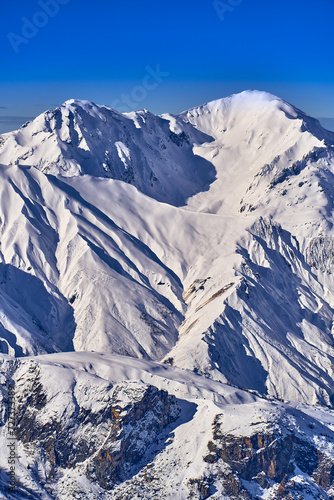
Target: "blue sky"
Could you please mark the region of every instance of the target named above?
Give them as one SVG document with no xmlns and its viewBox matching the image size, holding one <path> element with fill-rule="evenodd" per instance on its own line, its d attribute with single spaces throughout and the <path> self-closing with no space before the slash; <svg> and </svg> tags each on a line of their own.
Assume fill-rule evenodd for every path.
<svg viewBox="0 0 334 500">
<path fill-rule="evenodd" d="M 171 112 L 176 113 L 192 106 L 250 88 L 266 90 L 281 97 L 314 116 L 334 118 L 334 50 L 333 36 L 334 0 L 208 0 L 170 0 L 164 3 L 158 0 L 139 2 L 135 0 L 110 1 L 62 0 L 0 0 L 1 20 L 0 131 L 8 130 L 47 109 L 53 108 L 70 98 L 86 99 L 113 106 L 123 111 L 145 107 L 154 113 Z"/>
</svg>

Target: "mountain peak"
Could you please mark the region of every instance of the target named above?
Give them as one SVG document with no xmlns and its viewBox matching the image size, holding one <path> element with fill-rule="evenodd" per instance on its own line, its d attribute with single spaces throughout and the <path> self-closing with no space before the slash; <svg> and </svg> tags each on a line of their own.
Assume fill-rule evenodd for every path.
<svg viewBox="0 0 334 500">
<path fill-rule="evenodd" d="M 104 106 L 98 105 L 92 101 L 80 99 L 68 99 L 63 103 L 61 107 L 78 107 L 90 109 L 91 108 L 103 108 L 107 106 Z"/>
<path fill-rule="evenodd" d="M 321 141 L 324 141 L 329 144 L 334 144 L 334 133 L 324 129 L 318 120 L 313 118 L 291 104 L 276 96 L 268 92 L 250 89 L 227 97 L 211 101 L 205 104 L 192 108 L 181 113 L 179 117 L 188 123 L 190 123 L 200 130 L 215 137 L 222 132 L 232 127 L 239 130 L 239 136 L 243 130 L 258 129 L 262 127 L 262 131 L 271 130 L 275 133 L 284 129 L 288 130 L 292 127 L 301 132 L 308 132 Z"/>
<path fill-rule="evenodd" d="M 264 91 L 252 90 L 245 90 L 245 91 L 222 98 L 217 99 L 185 111 L 180 115 L 184 116 L 188 114 L 201 113 L 227 113 L 231 111 L 243 113 L 250 113 L 257 115 L 264 112 L 271 113 L 283 112 L 289 119 L 297 119 L 307 116 L 307 115 L 284 100 L 274 95 Z"/>
</svg>

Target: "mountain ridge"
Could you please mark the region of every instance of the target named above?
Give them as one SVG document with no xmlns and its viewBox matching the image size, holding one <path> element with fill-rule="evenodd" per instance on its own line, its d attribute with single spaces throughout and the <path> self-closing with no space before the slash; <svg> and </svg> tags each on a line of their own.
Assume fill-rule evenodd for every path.
<svg viewBox="0 0 334 500">
<path fill-rule="evenodd" d="M 0 136 L 0 341 L 4 382 L 11 377 L 21 399 L 20 416 L 31 431 L 31 448 L 20 433 L 19 475 L 40 498 L 85 498 L 85 487 L 93 498 L 135 498 L 155 498 L 154 477 L 161 498 L 280 498 L 282 490 L 294 495 L 298 489 L 309 498 L 332 498 L 334 377 L 334 133 L 325 130 L 318 122 L 277 97 L 258 91 L 247 91 L 181 113 L 156 116 L 145 110 L 124 114 L 86 101 L 70 100 L 55 110 L 46 112 L 17 131 Z M 106 440 L 102 445 L 93 430 L 94 418 Z M 60 448 L 49 434 L 51 427 L 62 435 Z M 76 429 L 68 447 L 63 440 L 71 425 Z M 130 446 L 127 436 L 134 436 L 129 462 L 124 451 Z M 307 452 L 315 459 L 308 465 L 301 457 Z M 62 386 L 69 406 L 61 404 Z M 170 416 L 159 424 L 159 412 Z M 175 479 L 175 485 L 168 484 L 166 473 Z M 150 471 L 151 461 L 157 469 L 156 477 Z M 107 436 L 103 418 L 112 430 Z M 161 410 L 151 412 L 155 400 Z M 107 457 L 115 456 L 115 469 Z M 31 383 L 33 398 L 26 396 Z"/>
<path fill-rule="evenodd" d="M 272 329 L 254 317 L 248 327 L 244 326 L 248 287 L 261 291 L 264 285 L 268 310 L 275 314 L 275 295 L 282 293 L 268 282 L 259 279 L 263 265 L 273 269 L 272 281 L 285 289 L 284 280 L 294 280 L 304 302 L 320 303 L 318 298 L 329 290 L 326 272 L 315 279 L 312 275 L 321 251 L 330 258 L 332 232 L 329 228 L 332 215 L 328 208 L 327 188 L 331 183 L 333 155 L 330 143 L 334 136 L 322 128 L 321 140 L 309 131 L 303 120 L 305 115 L 275 96 L 257 91 L 247 91 L 190 110 L 178 116 L 166 115 L 155 117 L 147 111 L 120 114 L 104 106 L 97 106 L 87 101 L 70 100 L 54 112 L 47 112 L 17 133 L 6 135 L 18 145 L 13 150 L 8 140 L 0 152 L 0 163 L 12 154 L 12 160 L 3 171 L 2 209 L 5 215 L 2 228 L 4 263 L 24 269 L 32 268 L 32 272 L 47 288 L 64 296 L 75 325 L 67 334 L 75 350 L 106 350 L 152 359 L 172 359 L 183 366 L 262 392 L 271 391 L 278 396 L 297 399 L 302 395 L 280 382 L 281 375 L 265 368 L 266 363 L 256 346 L 261 336 L 266 346 L 282 363 L 286 352 L 296 352 L 299 374 L 303 363 L 310 363 L 317 372 L 320 393 L 309 377 L 303 380 L 313 389 L 307 397 L 318 397 L 329 405 L 331 399 L 322 365 L 334 357 L 327 332 L 333 305 L 329 298 L 318 311 L 317 322 L 303 317 L 305 306 L 297 305 L 293 317 L 300 318 L 295 324 L 287 311 L 286 324 L 280 319 L 279 340 L 274 342 Z M 78 167 L 64 171 L 41 166 L 39 149 L 29 146 L 30 136 L 43 144 L 43 151 L 56 142 L 65 152 L 65 159 L 91 140 L 88 158 L 74 160 Z M 106 142 L 116 144 L 119 162 L 126 168 L 126 151 L 134 157 L 131 177 L 111 179 L 117 168 L 111 165 L 109 171 L 83 170 L 90 161 L 96 166 Z M 245 365 L 237 344 L 227 348 L 226 368 L 219 359 L 229 343 L 227 339 L 213 348 L 211 339 L 221 338 L 219 322 L 231 321 L 226 315 L 229 310 L 242 316 L 233 320 L 236 331 L 240 330 L 240 346 L 246 342 Z M 301 335 L 322 349 L 319 366 L 311 360 L 312 347 L 306 361 L 304 348 L 298 354 L 288 337 L 292 328 L 293 345 Z M 149 184 L 137 180 L 144 163 L 131 152 L 140 145 L 150 176 L 158 162 L 161 179 Z M 192 175 L 194 194 L 184 195 L 183 176 L 195 169 L 201 171 L 197 178 Z M 328 236 L 329 251 L 316 244 L 315 225 Z M 12 218 L 18 231 L 13 241 L 12 221 L 6 217 L 7 205 L 23 207 Z M 280 259 L 288 263 L 283 283 L 278 273 Z M 47 331 L 51 328 L 45 317 L 33 319 Z M 178 189 L 186 204 L 178 208 L 174 190 Z M 249 314 L 267 316 L 255 303 Z M 296 292 L 291 287 L 285 290 L 296 305 Z M 29 148 L 25 156 L 20 155 L 21 148 Z M 107 136 L 95 130 L 97 123 Z M 252 383 L 253 362 L 257 373 Z M 161 203 L 163 193 L 170 201 Z M 10 336 L 7 332 L 3 341 L 8 343 Z M 16 346 L 22 352 L 23 340 Z M 98 159 L 90 160 L 96 150 Z M 231 363 L 234 356 L 236 365 L 233 369 Z M 208 175 L 213 177 L 207 186 Z"/>
</svg>

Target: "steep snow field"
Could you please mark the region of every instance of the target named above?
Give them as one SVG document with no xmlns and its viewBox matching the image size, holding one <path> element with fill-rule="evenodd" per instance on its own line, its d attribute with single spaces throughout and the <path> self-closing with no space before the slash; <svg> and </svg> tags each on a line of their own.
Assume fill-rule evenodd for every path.
<svg viewBox="0 0 334 500">
<path fill-rule="evenodd" d="M 187 401 L 179 418 L 190 418 L 175 429 L 175 446 L 168 459 L 163 450 L 159 473 L 162 483 L 176 460 L 174 487 L 160 498 L 177 498 L 175 484 L 180 484 L 180 499 L 214 487 L 202 478 L 224 458 L 220 443 L 211 445 L 213 456 L 202 462 L 212 428 L 212 422 L 221 407 L 235 419 L 234 404 L 243 423 L 258 404 L 276 415 L 274 420 L 288 422 L 295 409 L 333 426 L 331 409 L 334 403 L 333 367 L 334 353 L 334 241 L 333 218 L 334 174 L 334 133 L 325 130 L 319 122 L 278 98 L 264 92 L 248 91 L 174 115 L 156 116 L 145 110 L 124 114 L 86 101 L 70 100 L 55 110 L 46 112 L 16 131 L 0 136 L 0 350 L 6 358 L 35 356 L 43 387 L 53 402 L 52 374 L 70 388 L 78 374 L 86 373 L 80 391 L 92 383 L 118 384 L 125 380 L 139 380 Z M 180 434 L 190 435 L 196 425 L 196 442 L 189 444 L 188 454 L 199 457 L 184 475 L 186 442 Z M 261 498 L 275 498 L 275 483 L 254 493 Z M 194 399 L 202 400 L 195 414 L 189 417 L 187 404 Z M 314 499 L 321 483 L 308 484 Z M 137 390 L 139 399 L 145 400 L 149 387 Z M 321 461 L 307 477 L 318 477 Z M 231 435 L 230 420 L 224 420 L 226 434 Z M 320 408 L 319 419 L 308 404 Z M 167 404 L 164 396 L 155 396 L 161 405 Z M 62 473 L 72 481 L 76 473 Z M 251 472 L 240 472 L 243 482 Z M 279 473 L 270 477 L 280 484 Z M 120 485 L 119 498 L 127 491 Z M 251 434 L 247 423 L 243 436 Z M 272 408 L 280 408 L 282 419 Z M 134 490 L 129 482 L 129 499 Z M 297 470 L 295 482 L 302 481 Z"/>
<path fill-rule="evenodd" d="M 69 101 L 54 111 L 48 111 L 15 132 L 3 135 L 0 153 L 1 197 L 0 201 L 1 239 L 2 351 L 14 355 L 73 350 L 112 352 L 154 360 L 168 359 L 175 364 L 239 386 L 291 400 L 331 404 L 333 345 L 333 235 L 332 222 L 334 134 L 323 129 L 318 122 L 281 100 L 264 92 L 248 91 L 175 115 L 157 117 L 146 111 L 124 114 L 84 101 Z"/>
</svg>

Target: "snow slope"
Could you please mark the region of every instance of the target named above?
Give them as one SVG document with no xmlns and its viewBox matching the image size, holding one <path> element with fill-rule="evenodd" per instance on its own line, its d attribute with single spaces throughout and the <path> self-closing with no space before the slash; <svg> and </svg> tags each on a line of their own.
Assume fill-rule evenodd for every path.
<svg viewBox="0 0 334 500">
<path fill-rule="evenodd" d="M 333 216 L 332 212 L 334 134 L 323 129 L 318 122 L 278 98 L 264 92 L 248 91 L 179 114 L 157 117 L 144 110 L 123 115 L 111 109 L 84 101 L 67 101 L 61 108 L 46 112 L 17 131 L 1 136 L 0 162 L 1 188 L 0 198 L 2 282 L 1 351 L 16 356 L 68 350 L 109 352 L 151 360 L 163 360 L 212 378 L 283 399 L 333 405 Z"/>
</svg>

